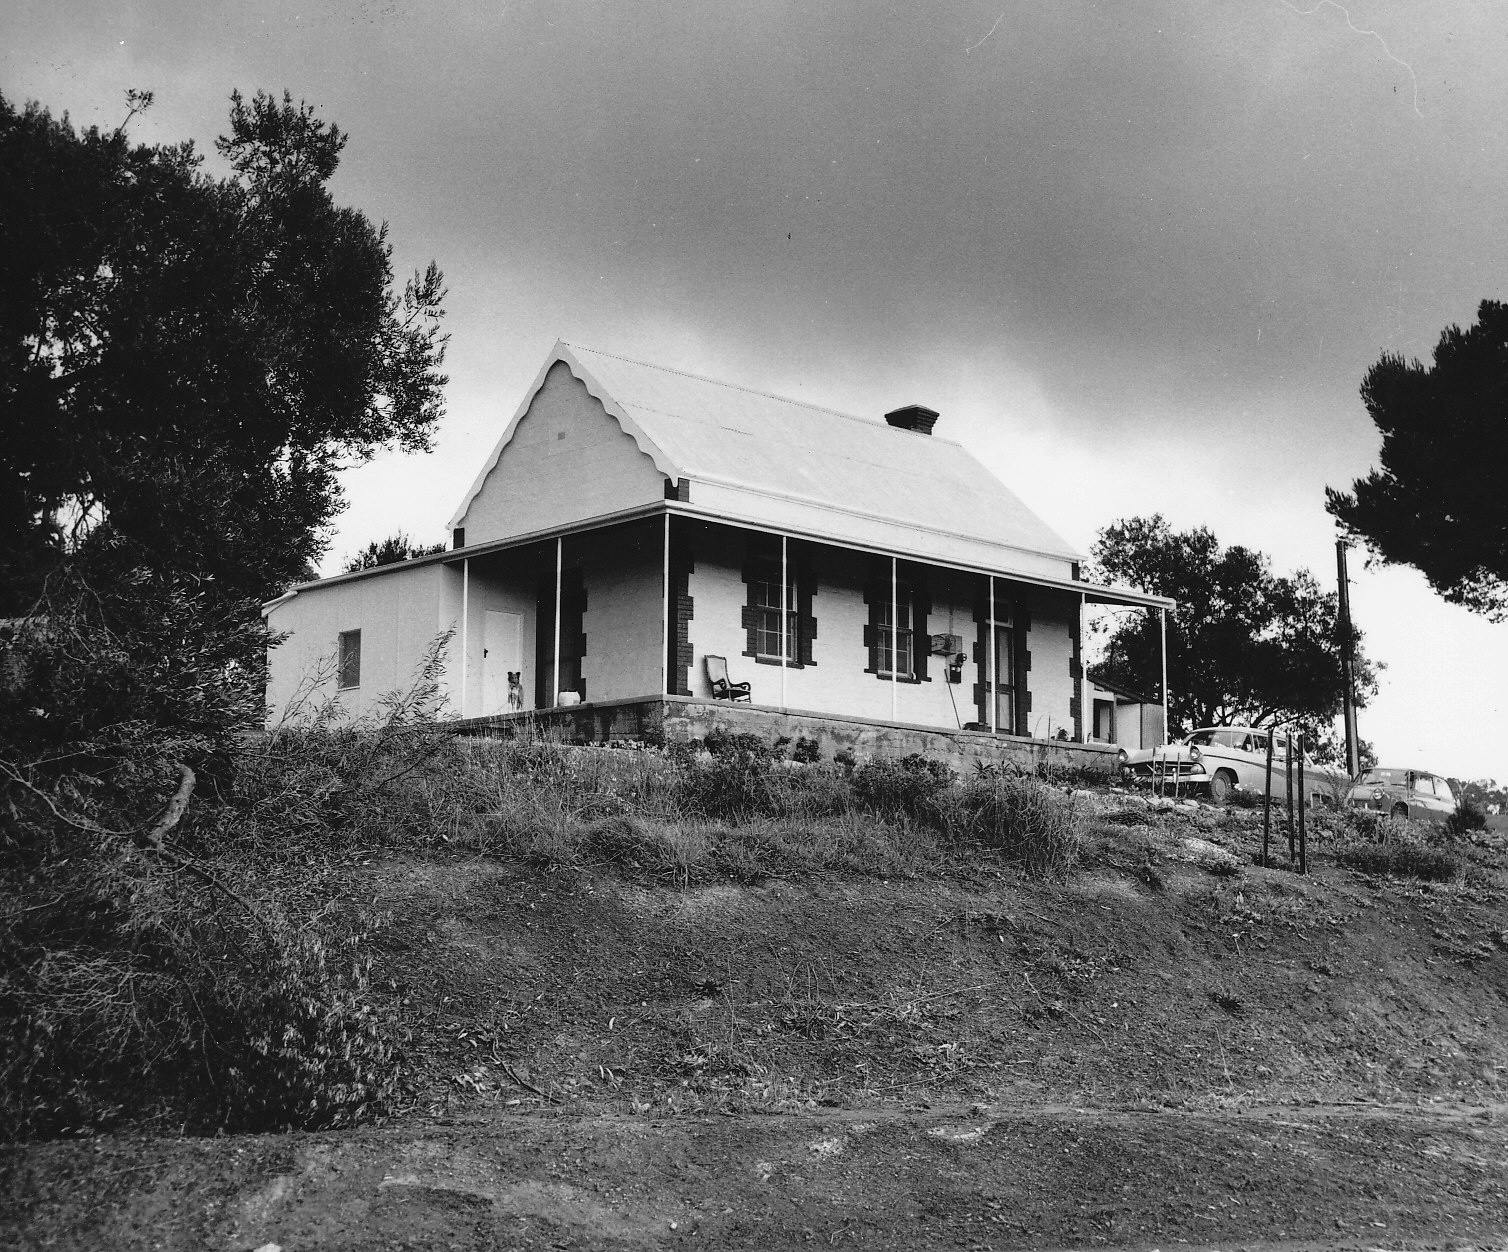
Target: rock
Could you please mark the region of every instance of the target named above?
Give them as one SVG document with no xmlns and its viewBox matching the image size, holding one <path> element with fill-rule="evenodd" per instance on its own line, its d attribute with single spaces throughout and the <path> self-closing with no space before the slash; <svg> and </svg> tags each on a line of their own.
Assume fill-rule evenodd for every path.
<svg viewBox="0 0 1508 1252">
<path fill-rule="evenodd" d="M 1176 858 L 1210 868 L 1227 871 L 1237 868 L 1242 863 L 1240 859 L 1226 850 L 1207 840 L 1190 836 L 1180 840 L 1174 853 Z"/>
</svg>

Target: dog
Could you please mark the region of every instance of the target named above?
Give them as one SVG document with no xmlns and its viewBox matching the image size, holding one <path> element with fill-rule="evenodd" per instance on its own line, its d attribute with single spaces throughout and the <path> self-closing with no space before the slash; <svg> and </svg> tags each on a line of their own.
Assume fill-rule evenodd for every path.
<svg viewBox="0 0 1508 1252">
<path fill-rule="evenodd" d="M 523 707 L 523 691 L 521 677 L 521 671 L 509 671 L 507 675 L 508 683 L 508 693 L 507 698 L 509 711 L 521 711 Z"/>
</svg>

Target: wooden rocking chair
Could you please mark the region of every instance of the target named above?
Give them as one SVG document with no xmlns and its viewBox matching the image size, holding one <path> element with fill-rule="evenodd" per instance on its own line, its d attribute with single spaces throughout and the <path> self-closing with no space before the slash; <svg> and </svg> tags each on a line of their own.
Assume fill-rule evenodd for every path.
<svg viewBox="0 0 1508 1252">
<path fill-rule="evenodd" d="M 725 657 L 709 654 L 704 657 L 706 672 L 714 699 L 726 699 L 733 702 L 744 701 L 751 701 L 751 688 L 748 682 L 731 683 L 728 674 L 727 661 Z"/>
</svg>

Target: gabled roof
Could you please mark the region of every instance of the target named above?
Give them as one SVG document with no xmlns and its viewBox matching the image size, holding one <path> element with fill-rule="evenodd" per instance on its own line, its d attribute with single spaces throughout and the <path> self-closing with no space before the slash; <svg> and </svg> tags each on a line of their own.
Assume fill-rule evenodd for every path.
<svg viewBox="0 0 1508 1252">
<path fill-rule="evenodd" d="M 1078 561 L 1079 555 L 963 447 L 953 441 L 604 352 L 560 342 L 554 350 L 451 524 L 458 525 L 555 362 L 564 362 L 664 475 L 691 483 L 691 500 L 717 500 L 732 517 L 785 529 L 851 542 L 871 540 L 879 546 L 946 558 L 951 547 L 960 563 L 977 564 L 994 548 L 1061 561 Z M 915 538 L 902 546 L 896 538 L 908 532 Z"/>
</svg>

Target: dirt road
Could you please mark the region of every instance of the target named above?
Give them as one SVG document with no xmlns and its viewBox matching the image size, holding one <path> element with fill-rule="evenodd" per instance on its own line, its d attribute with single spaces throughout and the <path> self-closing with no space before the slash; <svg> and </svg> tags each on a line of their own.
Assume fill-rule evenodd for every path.
<svg viewBox="0 0 1508 1252">
<path fill-rule="evenodd" d="M 1242 1109 L 1007 1108 L 976 1106 L 813 1111 L 808 1114 L 668 1119 L 519 1115 L 341 1134 L 188 1140 L 112 1139 L 11 1149 L 4 1156 L 2 1244 L 18 1248 L 301 1249 L 783 1248 L 808 1246 L 985 1249 L 1078 1247 L 1329 1248 L 1508 1247 L 1508 1106 L 1266 1106 Z"/>
</svg>

